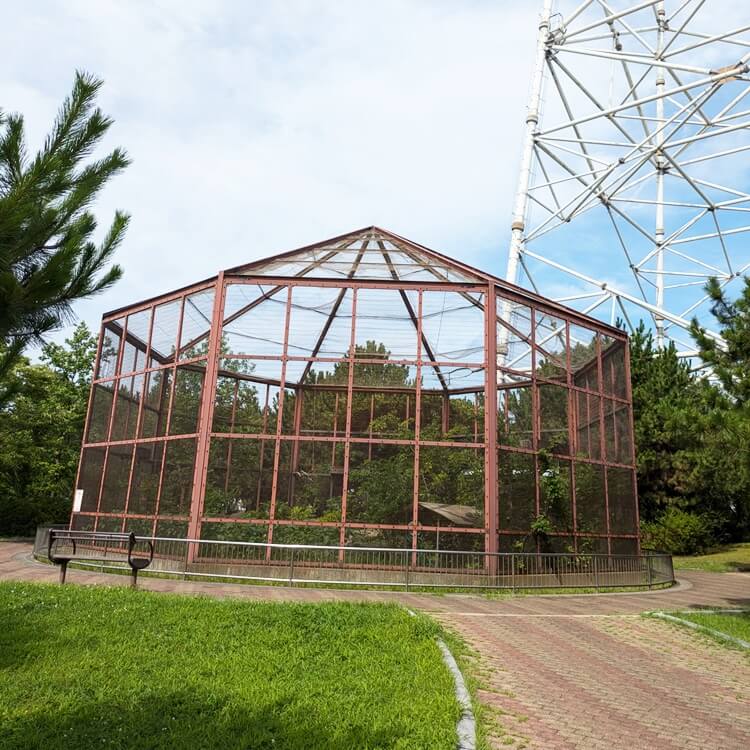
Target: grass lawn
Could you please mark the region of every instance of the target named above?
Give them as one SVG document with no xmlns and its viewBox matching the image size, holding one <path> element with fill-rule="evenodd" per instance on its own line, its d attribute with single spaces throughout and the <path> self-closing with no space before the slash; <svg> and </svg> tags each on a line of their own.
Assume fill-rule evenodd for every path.
<svg viewBox="0 0 750 750">
<path fill-rule="evenodd" d="M 675 616 L 750 643 L 750 610 L 739 614 L 721 613 L 675 613 Z M 727 646 L 732 644 L 721 639 L 716 639 Z"/>
<path fill-rule="evenodd" d="M 707 554 L 692 556 L 675 556 L 673 560 L 675 569 L 700 570 L 715 572 L 727 572 L 741 570 L 750 570 L 750 543 L 740 543 L 726 546 Z"/>
<path fill-rule="evenodd" d="M 459 709 L 454 698 L 452 681 L 434 639 L 439 627 L 424 616 L 412 617 L 394 605 L 333 603 L 309 604 L 238 602 L 166 595 L 125 589 L 10 583 L 0 583 L 0 748 L 139 748 L 254 748 L 352 750 L 383 748 L 454 749 Z"/>
</svg>

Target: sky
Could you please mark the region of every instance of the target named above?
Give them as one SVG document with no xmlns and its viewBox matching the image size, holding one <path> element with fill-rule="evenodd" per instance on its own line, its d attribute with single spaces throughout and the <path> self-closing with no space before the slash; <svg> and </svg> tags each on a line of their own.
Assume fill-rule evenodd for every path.
<svg viewBox="0 0 750 750">
<path fill-rule="evenodd" d="M 103 313 L 213 275 L 219 270 L 375 224 L 499 275 L 504 272 L 540 3 L 502 0 L 346 0 L 171 1 L 43 0 L 6 5 L 0 30 L 0 109 L 24 113 L 31 151 L 39 147 L 72 83 L 75 69 L 86 70 L 105 80 L 98 103 L 115 122 L 99 152 L 124 146 L 133 164 L 103 191 L 94 209 L 103 232 L 117 208 L 130 213 L 133 221 L 115 260 L 125 269 L 124 279 L 106 293 L 75 305 L 75 313 L 96 331 Z M 52 337 L 61 341 L 69 327 Z"/>
</svg>

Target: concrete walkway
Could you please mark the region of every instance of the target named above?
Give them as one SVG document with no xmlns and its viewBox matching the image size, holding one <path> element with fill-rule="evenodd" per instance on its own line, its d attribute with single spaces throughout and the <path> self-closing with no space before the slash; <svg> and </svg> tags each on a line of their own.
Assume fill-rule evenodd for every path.
<svg viewBox="0 0 750 750">
<path fill-rule="evenodd" d="M 459 634 L 474 651 L 474 671 L 481 685 L 478 695 L 483 707 L 483 719 L 491 725 L 490 745 L 500 748 L 536 748 L 547 750 L 586 748 L 641 750 L 645 748 L 746 750 L 750 745 L 750 657 L 675 626 L 639 617 L 640 612 L 659 609 L 672 610 L 709 606 L 750 608 L 750 573 L 719 574 L 685 571 L 678 589 L 649 593 L 523 597 L 491 599 L 474 595 L 434 595 L 391 592 L 297 589 L 142 578 L 141 587 L 151 590 L 282 601 L 393 601 L 428 613 Z M 57 570 L 32 561 L 30 543 L 0 543 L 0 580 L 57 581 Z M 100 573 L 72 570 L 67 574 L 71 583 L 122 585 L 127 579 Z"/>
</svg>

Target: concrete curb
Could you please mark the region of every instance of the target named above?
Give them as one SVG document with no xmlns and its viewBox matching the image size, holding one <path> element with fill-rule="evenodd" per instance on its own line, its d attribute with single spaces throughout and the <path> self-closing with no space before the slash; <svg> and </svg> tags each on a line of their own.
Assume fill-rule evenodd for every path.
<svg viewBox="0 0 750 750">
<path fill-rule="evenodd" d="M 444 662 L 453 675 L 456 697 L 461 709 L 461 715 L 456 728 L 458 739 L 457 750 L 476 750 L 476 725 L 469 693 L 467 689 L 461 672 L 450 650 L 442 639 L 437 638 L 437 643 L 442 653 Z"/>
<path fill-rule="evenodd" d="M 456 727 L 458 739 L 457 750 L 476 750 L 476 724 L 472 707 L 471 698 L 459 667 L 446 643 L 439 637 L 435 640 L 442 653 L 443 660 L 453 677 L 456 698 L 461 708 L 461 716 Z M 409 615 L 413 617 L 417 616 L 413 610 L 405 608 Z"/>
<path fill-rule="evenodd" d="M 750 643 L 738 638 L 679 617 L 662 612 L 653 612 L 649 614 L 657 618 L 676 623 L 688 627 L 697 631 L 707 633 L 718 638 L 732 643 L 744 649 L 750 650 Z M 701 613 L 710 614 L 715 610 L 695 610 L 694 613 Z M 745 610 L 716 610 L 716 612 L 730 612 L 734 613 Z"/>
</svg>

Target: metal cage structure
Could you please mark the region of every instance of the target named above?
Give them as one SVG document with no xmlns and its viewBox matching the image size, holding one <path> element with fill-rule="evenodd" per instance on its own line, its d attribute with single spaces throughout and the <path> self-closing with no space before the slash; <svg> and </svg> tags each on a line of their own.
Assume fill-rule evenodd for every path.
<svg viewBox="0 0 750 750">
<path fill-rule="evenodd" d="M 140 536 L 371 548 L 630 555 L 640 553 L 627 334 L 622 331 L 377 227 L 371 227 L 219 273 L 215 278 L 104 315 L 70 525 L 77 530 L 134 532 Z"/>
</svg>

